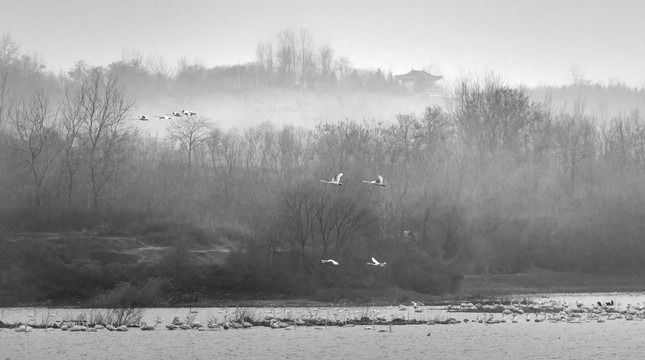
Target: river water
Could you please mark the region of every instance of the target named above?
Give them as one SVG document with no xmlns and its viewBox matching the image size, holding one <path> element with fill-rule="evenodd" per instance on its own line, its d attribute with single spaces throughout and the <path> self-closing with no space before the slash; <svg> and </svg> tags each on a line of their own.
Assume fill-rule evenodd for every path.
<svg viewBox="0 0 645 360">
<path fill-rule="evenodd" d="M 149 359 L 365 359 L 557 359 L 586 359 L 593 358 L 634 359 L 643 357 L 645 333 L 645 321 L 619 319 L 599 323 L 595 321 L 576 323 L 527 322 L 522 318 L 516 323 L 511 322 L 492 324 L 472 322 L 449 325 L 408 325 L 392 326 L 376 325 L 375 329 L 365 330 L 366 326 L 342 327 L 296 327 L 291 330 L 254 327 L 250 329 L 207 331 L 167 331 L 160 324 L 157 331 L 142 331 L 134 327 L 126 332 L 111 332 L 103 330 L 94 333 L 36 329 L 26 333 L 16 332 L 12 329 L 1 329 L 0 334 L 0 359 L 122 359 L 126 358 Z M 338 313 L 361 315 L 365 313 L 408 318 L 426 321 L 450 316 L 459 320 L 475 318 L 481 314 L 472 313 L 446 312 L 445 308 L 427 307 L 420 313 L 395 307 L 365 308 L 333 308 L 268 308 L 246 309 L 254 317 L 262 317 L 266 314 L 296 318 L 311 313 L 330 318 L 338 317 Z M 235 309 L 210 308 L 190 309 L 160 308 L 146 309 L 143 320 L 151 323 L 159 316 L 165 325 L 176 316 L 180 318 L 187 316 L 191 310 L 198 321 L 205 324 L 209 316 L 221 319 L 234 316 Z M 645 304 L 645 294 L 565 294 L 525 297 L 537 301 L 553 300 L 571 302 L 580 301 L 586 304 L 613 300 L 617 304 Z M 57 318 L 75 315 L 89 310 L 11 308 L 0 309 L 4 323 L 26 321 L 29 314 L 40 320 L 44 314 L 54 313 Z"/>
</svg>

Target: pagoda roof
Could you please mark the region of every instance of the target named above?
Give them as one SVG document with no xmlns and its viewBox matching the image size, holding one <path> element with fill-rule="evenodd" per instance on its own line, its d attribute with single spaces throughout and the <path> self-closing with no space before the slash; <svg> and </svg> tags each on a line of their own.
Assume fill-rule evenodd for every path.
<svg viewBox="0 0 645 360">
<path fill-rule="evenodd" d="M 442 76 L 437 75 L 433 75 L 424 71 L 425 70 L 416 70 L 412 69 L 411 71 L 405 74 L 400 75 L 396 75 L 395 78 L 398 80 L 404 81 L 409 80 L 427 80 L 436 81 L 443 78 L 442 77 Z"/>
</svg>

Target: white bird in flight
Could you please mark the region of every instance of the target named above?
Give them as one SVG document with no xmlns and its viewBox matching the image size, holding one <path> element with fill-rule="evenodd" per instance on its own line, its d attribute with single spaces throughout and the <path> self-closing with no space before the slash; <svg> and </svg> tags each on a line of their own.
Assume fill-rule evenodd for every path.
<svg viewBox="0 0 645 360">
<path fill-rule="evenodd" d="M 141 115 L 137 118 L 133 120 L 147 121 L 150 119 L 145 115 Z"/>
<path fill-rule="evenodd" d="M 180 112 L 174 112 L 174 111 L 170 114 L 176 117 L 182 117 L 182 113 Z"/>
<path fill-rule="evenodd" d="M 366 263 L 369 265 L 376 266 L 385 267 L 386 263 L 386 262 L 381 263 L 373 257 L 372 256 L 372 260 L 371 264 L 370 262 Z"/>
<path fill-rule="evenodd" d="M 169 120 L 173 118 L 171 116 L 167 116 L 163 115 L 165 116 L 157 116 L 157 118 L 159 118 L 161 120 Z"/>
<path fill-rule="evenodd" d="M 337 261 L 333 259 L 326 259 L 328 260 L 323 259 L 319 261 L 324 264 L 325 263 L 329 262 L 333 264 L 331 265 L 338 265 L 338 261 Z"/>
<path fill-rule="evenodd" d="M 383 187 L 387 186 L 385 185 L 383 177 L 380 175 L 378 175 L 376 180 L 371 181 L 363 180 L 362 182 L 364 183 L 371 184 L 379 186 L 385 186 Z"/>
<path fill-rule="evenodd" d="M 188 110 L 183 110 L 180 112 L 184 115 L 190 116 L 194 116 L 197 115 L 196 112 Z"/>
<path fill-rule="evenodd" d="M 332 177 L 331 181 L 321 180 L 320 181 L 325 183 L 342 186 L 344 184 L 340 183 L 340 179 L 343 175 L 343 173 L 340 173 L 333 177 Z"/>
<path fill-rule="evenodd" d="M 321 258 L 321 263 L 332 263 L 334 265 L 338 265 L 340 264 L 336 261 L 332 259 L 326 259 L 328 260 L 322 259 Z"/>
</svg>

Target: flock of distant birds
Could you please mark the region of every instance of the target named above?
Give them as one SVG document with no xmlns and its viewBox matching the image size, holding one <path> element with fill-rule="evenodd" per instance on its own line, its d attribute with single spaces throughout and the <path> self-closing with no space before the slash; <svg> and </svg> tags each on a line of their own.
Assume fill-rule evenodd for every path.
<svg viewBox="0 0 645 360">
<path fill-rule="evenodd" d="M 452 316 L 445 318 L 436 316 L 432 319 L 420 320 L 409 317 L 411 308 L 402 304 L 397 307 L 391 306 L 386 309 L 359 310 L 341 307 L 326 309 L 326 316 L 319 316 L 320 308 L 298 310 L 285 307 L 282 314 L 277 313 L 275 308 L 265 308 L 264 315 L 260 320 L 254 320 L 245 315 L 231 321 L 227 320 L 228 309 L 220 310 L 225 320 L 221 322 L 211 314 L 205 326 L 196 320 L 197 310 L 190 310 L 185 319 L 175 318 L 164 327 L 168 330 L 191 330 L 208 331 L 249 328 L 256 326 L 290 330 L 303 326 L 313 326 L 317 329 L 324 329 L 329 326 L 352 327 L 356 325 L 366 325 L 365 330 L 376 330 L 375 325 L 389 325 L 391 330 L 391 325 L 420 324 L 433 325 L 437 324 L 480 323 L 484 324 L 517 323 L 522 315 L 526 322 L 561 322 L 575 324 L 589 322 L 603 323 L 607 321 L 623 319 L 630 321 L 641 321 L 645 319 L 645 307 L 639 303 L 635 305 L 629 304 L 623 308 L 612 301 L 587 306 L 578 301 L 574 304 L 552 301 L 543 303 L 539 302 L 530 304 L 490 305 L 463 303 L 459 306 L 448 305 L 447 310 L 451 312 L 484 312 L 474 319 L 457 320 Z M 153 326 L 143 322 L 128 325 L 98 324 L 88 324 L 87 320 L 79 321 L 70 320 L 54 321 L 57 315 L 53 314 L 48 317 L 53 324 L 42 326 L 46 331 L 57 329 L 70 332 L 127 331 L 131 328 L 138 328 L 144 331 L 157 330 L 157 326 L 163 322 L 158 316 Z M 35 328 L 34 315 L 28 315 L 32 319 L 25 324 L 20 324 L 13 328 L 17 332 L 30 332 Z M 432 309 L 419 302 L 412 301 L 413 311 L 418 314 Z M 501 318 L 496 317 L 494 313 L 501 313 Z M 389 312 L 389 316 L 384 315 Z"/>
<path fill-rule="evenodd" d="M 645 307 L 639 303 L 635 305 L 629 304 L 623 308 L 615 304 L 613 300 L 605 302 L 598 302 L 589 306 L 577 301 L 573 304 L 551 300 L 547 302 L 538 302 L 533 304 L 501 305 L 487 305 L 467 303 L 463 303 L 459 306 L 448 306 L 448 311 L 461 312 L 486 312 L 473 320 L 463 319 L 464 324 L 470 322 L 474 323 L 497 324 L 507 322 L 506 316 L 511 316 L 510 323 L 517 323 L 522 314 L 526 322 L 548 322 L 555 323 L 562 322 L 575 324 L 579 323 L 594 322 L 603 323 L 607 321 L 624 319 L 630 321 L 645 321 Z M 446 323 L 455 323 L 462 322 L 450 317 Z M 502 313 L 501 318 L 496 318 L 493 313 Z"/>
<path fill-rule="evenodd" d="M 179 111 L 174 111 L 168 114 L 164 115 L 160 115 L 154 116 L 161 120 L 169 120 L 174 118 L 172 117 L 181 117 L 188 116 L 186 117 L 196 116 L 197 114 L 196 112 L 189 110 L 183 110 Z M 131 120 L 145 121 L 149 121 L 151 119 L 146 115 L 138 115 L 140 116 Z"/>
</svg>

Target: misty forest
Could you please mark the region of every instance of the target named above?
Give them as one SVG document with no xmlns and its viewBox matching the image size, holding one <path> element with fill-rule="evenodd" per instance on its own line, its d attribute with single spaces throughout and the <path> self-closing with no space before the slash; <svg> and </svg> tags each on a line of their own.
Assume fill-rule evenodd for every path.
<svg viewBox="0 0 645 360">
<path fill-rule="evenodd" d="M 364 290 L 404 289 L 433 295 L 457 291 L 465 274 L 510 274 L 533 268 L 599 274 L 622 274 L 645 271 L 645 129 L 641 113 L 645 105 L 644 90 L 613 81 L 607 84 L 590 83 L 576 70 L 570 85 L 529 88 L 509 85 L 495 75 L 469 76 L 437 89 L 433 97 L 408 91 L 388 71 L 356 68 L 329 45 L 319 45 L 307 31 L 283 30 L 272 39 L 257 43 L 256 62 L 211 68 L 184 60 L 173 68 L 163 60 L 133 56 L 99 67 L 79 61 L 68 71 L 55 75 L 37 57 L 22 53 L 19 42 L 6 34 L 0 40 L 0 301 L 10 305 L 25 301 L 91 301 L 100 306 L 114 290 L 138 292 L 138 305 L 185 303 L 226 296 L 256 298 L 311 298 L 325 301 L 360 300 Z M 233 122 L 223 114 L 198 108 L 191 99 L 215 103 L 228 99 L 326 98 L 338 100 L 374 96 L 385 102 L 409 98 L 423 109 L 368 117 L 331 111 L 303 124 L 269 121 L 263 116 Z M 182 109 L 165 105 L 167 98 L 186 105 L 197 116 L 171 116 L 167 121 L 154 117 Z M 341 171 L 343 187 L 322 183 Z M 366 266 L 372 257 L 388 263 L 386 268 Z M 153 109 L 147 122 L 137 120 L 142 108 Z M 385 187 L 362 183 L 375 180 L 382 174 Z M 161 130 L 145 131 L 155 123 Z M 331 258 L 341 264 L 320 263 Z"/>
</svg>

